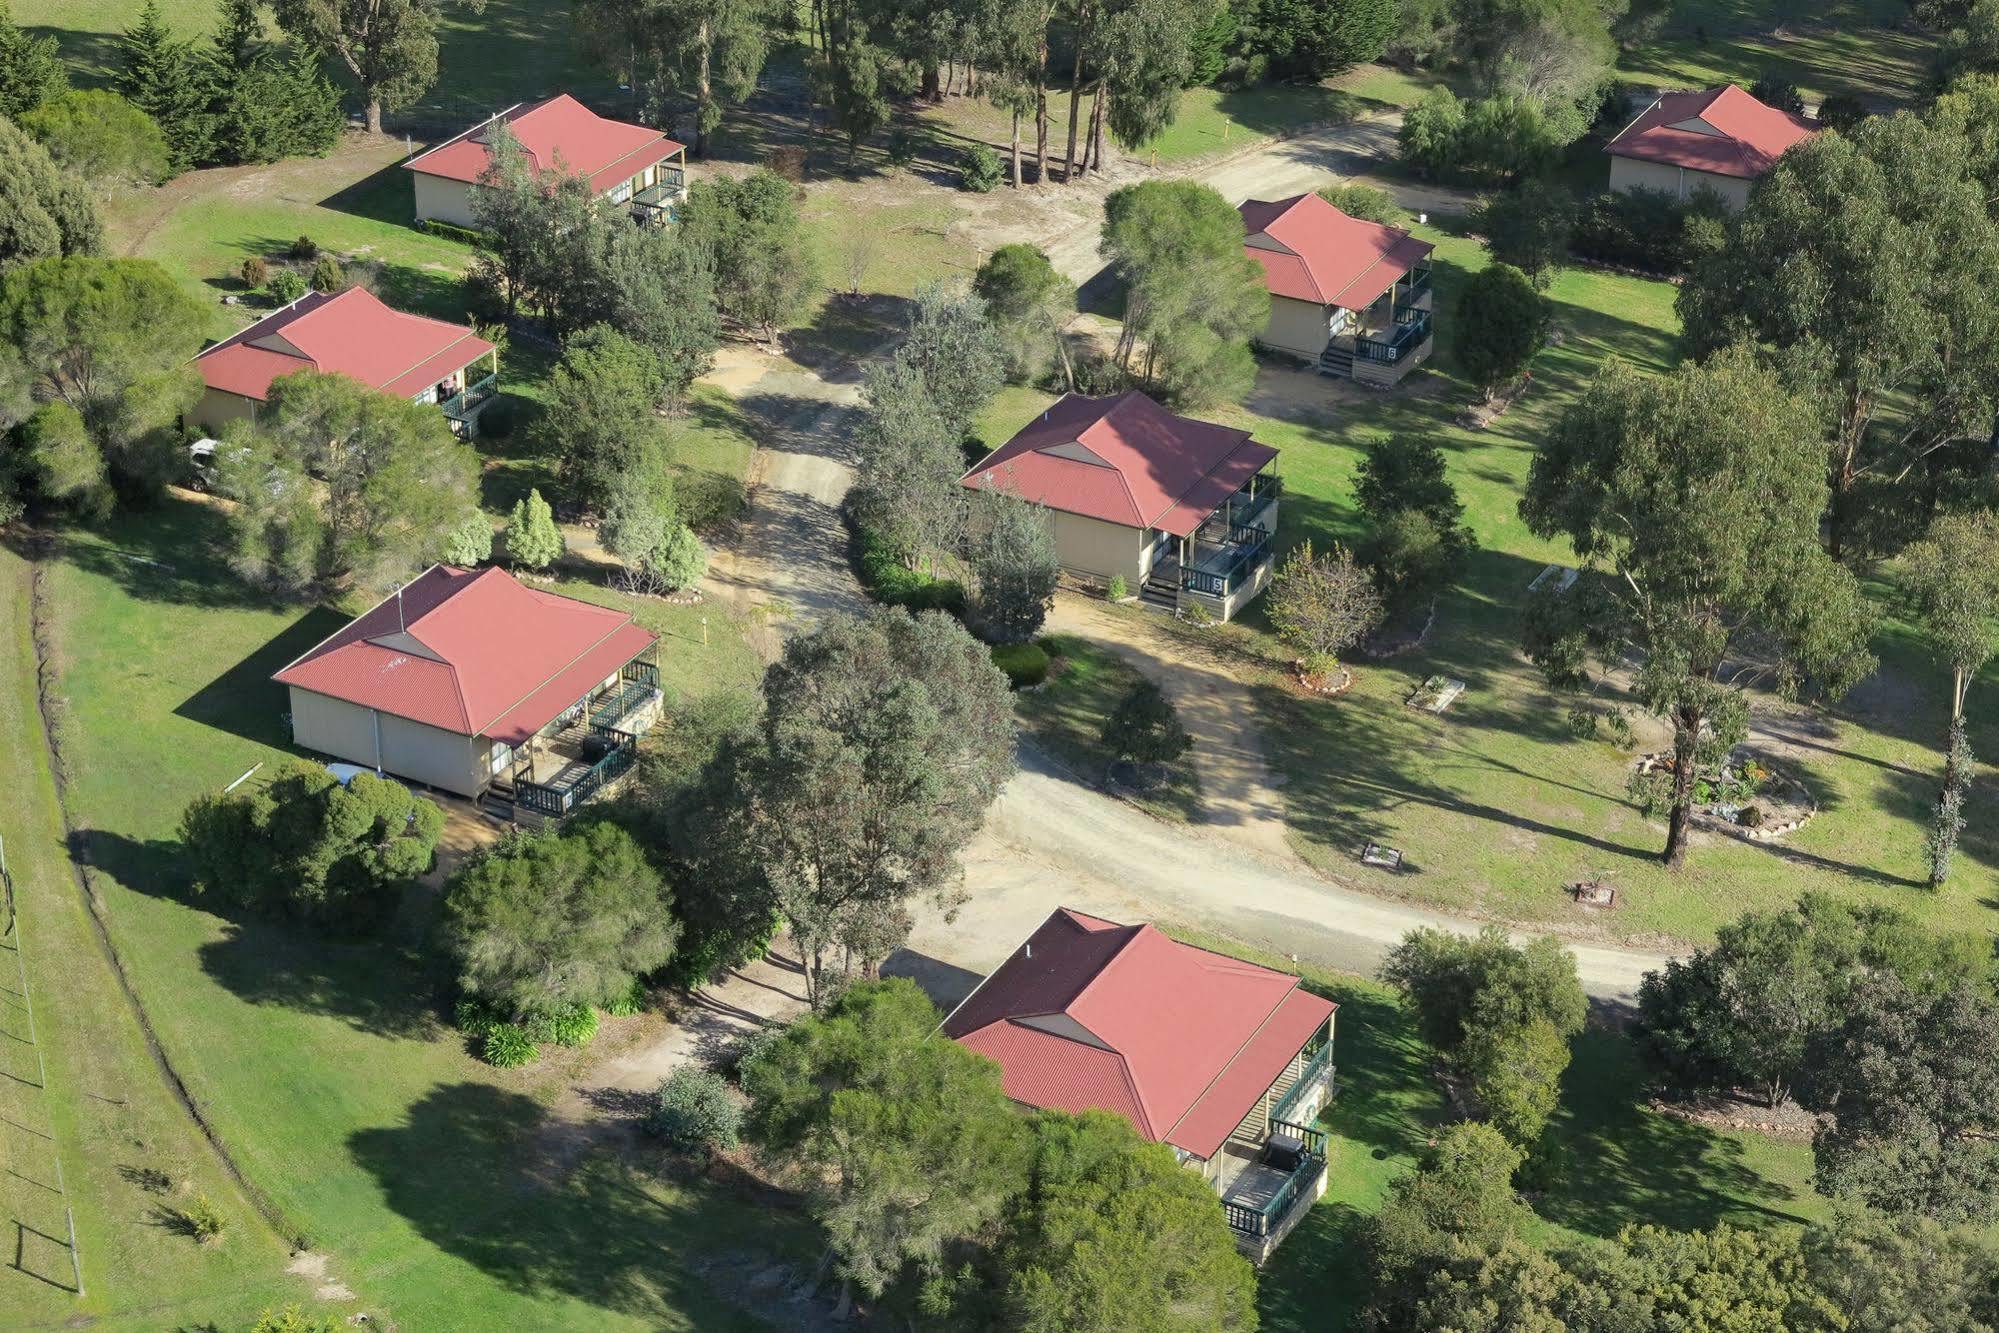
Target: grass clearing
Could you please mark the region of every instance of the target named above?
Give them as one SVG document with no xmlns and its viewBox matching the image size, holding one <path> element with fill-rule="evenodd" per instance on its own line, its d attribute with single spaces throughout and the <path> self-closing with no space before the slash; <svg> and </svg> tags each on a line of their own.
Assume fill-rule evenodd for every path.
<svg viewBox="0 0 1999 1333">
<path fill-rule="evenodd" d="M 1749 1133 L 1717 1131 L 1658 1113 L 1639 1100 L 1645 1081 L 1633 1047 L 1620 1033 L 1594 1022 L 1577 1040 L 1545 1151 L 1555 1173 L 1529 1200 L 1536 1213 L 1527 1238 L 1547 1248 L 1613 1237 L 1625 1225 L 1651 1222 L 1678 1228 L 1811 1222 L 1829 1215 L 1829 1203 L 1809 1190 L 1810 1146 Z M 1272 1333 L 1347 1328 L 1366 1298 L 1364 1226 L 1395 1179 L 1415 1169 L 1434 1132 L 1450 1120 L 1445 1100 L 1431 1072 L 1435 1063 L 1396 991 L 1369 979 L 1299 965 L 1227 938 L 1175 930 L 1177 938 L 1302 976 L 1307 988 L 1339 1004 L 1335 1032 L 1338 1091 L 1319 1121 L 1329 1135 L 1328 1193 L 1270 1259 L 1260 1277 L 1261 1326 Z"/>
<path fill-rule="evenodd" d="M 1038 743 L 1076 769 L 1086 782 L 1100 783 L 1115 757 L 1101 740 L 1101 727 L 1125 695 L 1142 678 L 1139 672 L 1112 652 L 1072 635 L 1051 635 L 1041 641 L 1054 663 L 1048 682 L 1040 689 L 1015 695 L 1016 716 Z M 1142 795 L 1125 795 L 1125 799 L 1160 818 L 1176 822 L 1198 821 L 1201 811 L 1201 785 L 1191 758 L 1172 765 L 1170 781 L 1160 790 Z"/>
<path fill-rule="evenodd" d="M 499 1072 L 477 1062 L 445 1021 L 449 972 L 422 938 L 423 899 L 407 917 L 408 933 L 379 943 L 340 941 L 282 923 L 218 916 L 184 897 L 173 829 L 186 801 L 286 752 L 282 694 L 267 675 L 342 621 L 341 613 L 272 604 L 238 585 L 217 557 L 220 524 L 210 506 L 172 500 L 108 533 L 68 536 L 46 575 L 57 617 L 73 807 L 102 880 L 111 927 L 164 1042 L 248 1176 L 369 1307 L 410 1327 L 669 1328 L 753 1326 L 698 1266 L 737 1253 L 797 1258 L 804 1224 L 706 1184 L 679 1185 L 611 1155 L 550 1171 L 537 1155 L 548 1108 L 584 1056 L 559 1052 L 525 1071 Z M 710 611 L 709 647 L 700 646 L 702 609 L 644 603 L 637 613 L 663 632 L 662 669 L 670 688 L 693 692 L 746 682 L 755 664 L 727 619 Z M 607 588 L 564 586 L 597 602 L 620 600 Z M 229 1322 L 255 1314 L 245 1298 Z"/>
<path fill-rule="evenodd" d="M 1799 0 L 1674 0 L 1656 37 L 1621 52 L 1617 69 L 1627 83 L 1670 88 L 1711 87 L 1727 81 L 1747 86 L 1766 76 L 1793 82 L 1812 106 L 1834 92 L 1852 93 L 1876 108 L 1909 101 L 1917 97 L 1936 50 L 1936 36 L 1915 26 L 1901 0 L 1835 0 L 1830 6 Z"/>
</svg>

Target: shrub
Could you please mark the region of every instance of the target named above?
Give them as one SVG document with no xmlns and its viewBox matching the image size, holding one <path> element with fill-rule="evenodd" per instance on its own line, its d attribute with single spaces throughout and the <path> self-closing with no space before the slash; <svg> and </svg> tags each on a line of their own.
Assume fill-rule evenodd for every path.
<svg viewBox="0 0 1999 1333">
<path fill-rule="evenodd" d="M 1656 768 L 1648 771 L 1633 771 L 1627 782 L 1627 793 L 1633 804 L 1648 818 L 1657 819 L 1668 813 L 1672 807 L 1672 775 L 1670 771 Z"/>
<path fill-rule="evenodd" d="M 289 249 L 290 258 L 303 262 L 315 260 L 319 253 L 319 247 L 309 236 L 301 235 L 292 244 Z"/>
<path fill-rule="evenodd" d="M 420 221 L 417 225 L 418 229 L 432 235 L 474 246 L 482 246 L 486 239 L 484 232 L 435 219 Z"/>
<path fill-rule="evenodd" d="M 1166 764 L 1177 760 L 1192 745 L 1192 740 L 1178 719 L 1177 711 L 1155 681 L 1141 677 L 1129 690 L 1103 725 L 1100 738 L 1116 756 L 1136 762 Z"/>
<path fill-rule="evenodd" d="M 961 166 L 960 185 L 963 190 L 980 193 L 989 192 L 1001 184 L 1004 177 L 1004 164 L 998 153 L 986 144 L 975 144 L 965 153 Z"/>
<path fill-rule="evenodd" d="M 1046 680 L 1049 668 L 1049 660 L 1046 650 L 1038 643 L 1029 643 L 998 645 L 991 647 L 992 660 L 1008 678 L 1013 688 L 1017 690 L 1037 686 Z"/>
<path fill-rule="evenodd" d="M 691 1151 L 710 1146 L 731 1150 L 738 1144 L 743 1113 L 723 1078 L 712 1070 L 688 1066 L 676 1070 L 659 1088 L 656 1103 L 644 1121 L 644 1128 L 677 1150 Z"/>
<path fill-rule="evenodd" d="M 495 1023 L 484 1032 L 481 1053 L 482 1057 L 488 1064 L 504 1069 L 520 1067 L 537 1059 L 539 1054 L 538 1048 L 521 1026 L 510 1023 Z"/>
<path fill-rule="evenodd" d="M 600 1021 L 596 1010 L 589 1005 L 580 1003 L 562 1007 L 547 1016 L 550 1040 L 557 1044 L 574 1047 L 586 1044 L 596 1035 Z"/>
<path fill-rule="evenodd" d="M 220 1239 L 225 1229 L 225 1220 L 221 1212 L 205 1194 L 196 1193 L 189 1201 L 173 1210 L 175 1218 L 186 1233 L 201 1243 L 211 1243 Z"/>
<path fill-rule="evenodd" d="M 890 167 L 899 170 L 906 168 L 917 158 L 917 144 L 915 138 L 904 129 L 899 127 L 889 135 L 885 148 L 885 155 Z"/>
<path fill-rule="evenodd" d="M 271 272 L 266 289 L 273 300 L 280 305 L 288 304 L 302 297 L 308 289 L 306 281 L 296 270 L 286 267 Z"/>
<path fill-rule="evenodd" d="M 628 993 L 612 1000 L 603 1007 L 606 1016 L 617 1018 L 634 1016 L 646 1008 L 647 993 L 643 982 L 634 977 Z"/>
<path fill-rule="evenodd" d="M 240 277 L 245 288 L 252 291 L 258 290 L 264 287 L 269 277 L 269 266 L 262 257 L 253 255 L 244 260 L 240 269 Z"/>
<path fill-rule="evenodd" d="M 1725 215 L 1726 207 L 1712 192 L 1701 191 L 1685 202 L 1664 191 L 1640 189 L 1599 194 L 1585 201 L 1577 213 L 1569 240 L 1570 251 L 1579 257 L 1669 275 L 1685 272 L 1698 254 L 1707 225 Z"/>
<path fill-rule="evenodd" d="M 1111 602 L 1121 602 L 1129 596 L 1129 588 L 1127 582 L 1122 574 L 1114 574 L 1107 585 L 1105 595 L 1107 600 Z"/>
<path fill-rule="evenodd" d="M 447 534 L 440 555 L 446 563 L 467 568 L 482 564 L 491 557 L 494 540 L 493 528 L 483 512 L 475 511 L 457 528 Z"/>
<path fill-rule="evenodd" d="M 483 1038 L 495 1027 L 503 1024 L 504 1018 L 492 1004 L 476 996 L 465 996 L 458 1000 L 454 1009 L 454 1022 L 458 1029 L 468 1035 Z"/>
<path fill-rule="evenodd" d="M 1750 90 L 1751 95 L 1768 106 L 1799 116 L 1804 115 L 1804 100 L 1795 84 L 1776 76 L 1765 76 L 1754 83 Z"/>
<path fill-rule="evenodd" d="M 912 611 L 939 609 L 962 618 L 966 602 L 964 587 L 955 580 L 940 578 L 922 571 L 912 570 L 876 536 L 866 528 L 856 528 L 857 578 L 873 600 L 889 605 L 902 606 Z"/>
<path fill-rule="evenodd" d="M 509 396 L 502 394 L 489 401 L 479 414 L 477 430 L 480 435 L 495 440 L 504 439 L 513 434 L 516 423 L 515 400 Z"/>
<path fill-rule="evenodd" d="M 346 284 L 345 275 L 338 260 L 332 254 L 320 254 L 313 262 L 309 282 L 311 290 L 328 294 L 338 293 Z"/>
</svg>

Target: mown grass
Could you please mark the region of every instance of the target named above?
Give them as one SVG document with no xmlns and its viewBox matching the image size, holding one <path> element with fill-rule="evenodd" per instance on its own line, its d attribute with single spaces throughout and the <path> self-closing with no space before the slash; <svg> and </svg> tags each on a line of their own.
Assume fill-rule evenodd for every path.
<svg viewBox="0 0 1999 1333">
<path fill-rule="evenodd" d="M 182 501 L 121 522 L 114 535 L 68 534 L 49 567 L 74 814 L 87 829 L 80 844 L 101 873 L 107 913 L 136 988 L 195 1095 L 251 1179 L 373 1312 L 408 1327 L 693 1328 L 752 1326 L 701 1267 L 724 1271 L 746 1254 L 794 1258 L 801 1224 L 718 1187 L 678 1184 L 610 1156 L 558 1166 L 545 1159 L 548 1105 L 575 1069 L 561 1057 L 509 1074 L 480 1065 L 444 1021 L 449 971 L 415 926 L 387 941 L 343 941 L 287 925 L 221 914 L 187 896 L 175 846 L 175 821 L 187 801 L 287 752 L 282 695 L 267 674 L 341 622 L 342 612 L 277 605 L 241 587 L 217 558 L 218 520 L 211 507 Z M 710 647 L 700 648 L 700 609 L 644 604 L 640 617 L 663 630 L 662 663 L 669 686 L 689 693 L 741 683 L 755 670 L 732 625 L 710 610 Z M 160 1279 L 155 1300 L 171 1309 L 188 1285 L 172 1272 Z M 263 1290 L 232 1306 L 232 1325 L 253 1316 Z M 614 602 L 604 588 L 564 590 Z"/>
<path fill-rule="evenodd" d="M 1041 689 L 1016 694 L 1016 715 L 1032 737 L 1091 783 L 1103 782 L 1115 757 L 1101 739 L 1101 727 L 1123 698 L 1142 679 L 1139 672 L 1114 653 L 1073 635 L 1052 635 L 1041 641 L 1053 660 L 1050 679 Z M 1172 765 L 1167 784 L 1153 793 L 1127 795 L 1133 803 L 1162 818 L 1180 822 L 1198 820 L 1201 812 L 1201 785 L 1191 757 Z"/>
<path fill-rule="evenodd" d="M 1714 1130 L 1653 1111 L 1644 1099 L 1645 1077 L 1628 1038 L 1595 1022 L 1577 1040 L 1542 1154 L 1548 1166 L 1527 1198 L 1535 1213 L 1527 1238 L 1549 1249 L 1614 1236 L 1623 1226 L 1650 1223 L 1680 1228 L 1810 1222 L 1827 1216 L 1829 1203 L 1809 1189 L 1810 1147 L 1750 1133 Z M 1260 1276 L 1261 1327 L 1276 1332 L 1347 1329 L 1366 1300 L 1365 1219 L 1377 1210 L 1395 1179 L 1415 1169 L 1427 1145 L 1450 1117 L 1429 1052 L 1396 991 L 1369 979 L 1304 966 L 1230 939 L 1175 930 L 1177 938 L 1301 976 L 1307 988 L 1336 1002 L 1335 1053 L 1338 1092 L 1319 1120 L 1329 1137 L 1327 1194 L 1271 1258 Z"/>
<path fill-rule="evenodd" d="M 158 1328 L 183 1321 L 242 1325 L 263 1307 L 311 1298 L 307 1283 L 285 1273 L 287 1241 L 268 1228 L 230 1180 L 161 1075 L 93 933 L 84 897 L 71 873 L 67 843 L 36 704 L 28 563 L 15 550 L 0 548 L 0 771 L 8 775 L 0 825 L 20 928 L 0 939 L 0 1071 L 1 1208 L 20 1227 L 13 1261 L 0 1279 L 0 1326 L 50 1327 L 81 1320 L 118 1328 Z M 200 1194 L 213 1201 L 226 1222 L 220 1242 L 202 1246 L 171 1226 L 170 1212 Z M 74 1211 L 84 1290 L 80 1297 L 64 1289 L 74 1284 L 65 1207 Z M 30 997 L 19 995 L 15 948 L 24 948 Z M 32 998 L 38 1046 L 28 1044 L 27 998 Z"/>
<path fill-rule="evenodd" d="M 1271 366 L 1247 409 L 1215 411 L 1283 451 L 1276 465 L 1286 480 L 1279 544 L 1360 540 L 1351 484 L 1366 441 L 1377 435 L 1438 441 L 1481 547 L 1441 601 L 1431 637 L 1417 650 L 1383 662 L 1360 661 L 1357 689 L 1336 702 L 1305 699 L 1266 680 L 1258 691 L 1268 757 L 1290 780 L 1283 790 L 1295 844 L 1315 866 L 1374 891 L 1495 918 L 1560 925 L 1633 940 L 1700 940 L 1746 909 L 1786 904 L 1808 889 L 1896 905 L 1937 927 L 1990 929 L 1999 840 L 1993 795 L 1981 787 L 1954 884 L 1933 893 L 1923 879 L 1923 831 L 1943 721 L 1940 675 L 1892 617 L 1877 640 L 1883 672 L 1830 710 L 1784 714 L 1803 738 L 1783 762 L 1806 781 L 1823 808 L 1820 817 L 1776 847 L 1699 834 L 1687 870 L 1669 875 L 1656 860 L 1664 828 L 1644 818 L 1624 794 L 1632 753 L 1570 736 L 1564 715 L 1576 700 L 1549 691 L 1518 650 L 1524 591 L 1545 564 L 1573 561 L 1564 543 L 1534 538 L 1516 513 L 1528 465 L 1553 418 L 1610 356 L 1659 372 L 1677 361 L 1672 286 L 1581 269 L 1562 273 L 1549 293 L 1563 341 L 1537 358 L 1530 394 L 1484 431 L 1458 424 L 1472 391 L 1449 374 L 1456 294 L 1485 256 L 1471 240 L 1431 230 L 1437 244 L 1439 358 L 1391 394 L 1333 394 L 1306 372 Z M 1582 921 L 1561 889 L 1568 880 L 1607 876 L 1620 895 L 1616 912 Z M 1432 673 L 1465 680 L 1467 692 L 1441 717 L 1404 706 L 1414 687 Z M 1614 685 L 1603 685 L 1594 702 L 1630 708 L 1642 744 L 1665 744 L 1664 731 Z M 1405 870 L 1396 876 L 1361 866 L 1356 853 L 1369 840 L 1403 849 Z M 1265 624 L 1254 605 L 1244 623 L 1253 630 Z M 1784 707 L 1767 697 L 1759 705 L 1776 716 Z"/>
<path fill-rule="evenodd" d="M 1654 38 L 1628 46 L 1619 56 L 1618 72 L 1628 84 L 1666 87 L 1708 87 L 1728 81 L 1747 86 L 1766 76 L 1795 83 L 1813 106 L 1831 93 L 1850 93 L 1877 107 L 1915 98 L 1936 51 L 1936 37 L 1914 26 L 1901 0 L 1837 0 L 1828 6 L 1799 0 L 1681 0 L 1671 4 Z"/>
</svg>

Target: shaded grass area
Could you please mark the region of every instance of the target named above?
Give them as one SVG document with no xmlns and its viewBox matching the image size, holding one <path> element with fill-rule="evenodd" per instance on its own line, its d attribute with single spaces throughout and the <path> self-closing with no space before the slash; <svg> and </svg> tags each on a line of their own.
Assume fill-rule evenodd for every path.
<svg viewBox="0 0 1999 1333">
<path fill-rule="evenodd" d="M 1622 50 L 1617 68 L 1627 83 L 1671 87 L 1706 87 L 1727 81 L 1747 86 L 1765 76 L 1795 83 L 1811 105 L 1836 92 L 1850 93 L 1877 107 L 1910 100 L 1916 95 L 1936 50 L 1935 37 L 1914 25 L 1902 0 L 1836 0 L 1830 5 L 1801 0 L 1659 0 L 1633 8 L 1658 23 L 1657 36 Z"/>
<path fill-rule="evenodd" d="M 1126 694 L 1142 679 L 1140 673 L 1112 652 L 1072 635 L 1051 635 L 1040 641 L 1054 660 L 1048 683 L 1040 689 L 1016 695 L 1016 715 L 1035 740 L 1071 766 L 1088 782 L 1101 782 L 1115 757 L 1101 740 L 1102 725 Z M 1185 757 L 1171 768 L 1169 781 L 1163 788 L 1143 795 L 1119 793 L 1153 815 L 1179 823 L 1199 819 L 1201 810 L 1201 787 L 1192 759 Z"/>
<path fill-rule="evenodd" d="M 1664 833 L 1626 800 L 1626 774 L 1636 754 L 1570 736 L 1564 715 L 1576 700 L 1547 690 L 1518 649 L 1525 588 L 1547 563 L 1571 563 L 1567 546 L 1528 534 L 1516 511 L 1534 449 L 1562 407 L 1612 355 L 1656 373 L 1677 360 L 1670 285 L 1578 269 L 1562 273 L 1549 293 L 1563 341 L 1536 359 L 1532 391 L 1488 429 L 1474 431 L 1457 420 L 1473 392 L 1450 374 L 1457 293 L 1485 255 L 1470 239 L 1430 230 L 1437 243 L 1438 358 L 1392 394 L 1343 393 L 1304 371 L 1267 367 L 1246 410 L 1215 412 L 1282 450 L 1276 467 L 1286 479 L 1279 543 L 1353 541 L 1363 536 L 1351 496 L 1363 444 L 1375 434 L 1438 440 L 1481 547 L 1440 603 L 1433 633 L 1419 649 L 1383 662 L 1360 661 L 1358 687 L 1337 702 L 1306 699 L 1278 686 L 1267 671 L 1259 693 L 1269 760 L 1292 779 L 1283 791 L 1296 845 L 1313 864 L 1370 890 L 1483 915 L 1639 940 L 1700 940 L 1748 908 L 1779 906 L 1814 888 L 1852 900 L 1887 901 L 1938 927 L 1990 928 L 1999 844 L 1989 783 L 1978 788 L 1959 881 L 1940 894 L 1924 887 L 1922 844 L 1944 707 L 1939 676 L 1893 620 L 1879 640 L 1885 671 L 1829 712 L 1793 711 L 1767 697 L 1758 705 L 1800 738 L 1784 762 L 1808 783 L 1824 813 L 1775 847 L 1700 833 L 1687 870 L 1670 875 L 1655 860 Z M 1620 895 L 1614 914 L 1582 918 L 1561 890 L 1568 880 L 1607 876 Z M 1432 673 L 1465 680 L 1468 690 L 1442 717 L 1409 709 L 1403 701 Z M 1666 734 L 1614 683 L 1603 685 L 1595 703 L 1628 706 L 1642 748 L 1664 744 Z M 1404 850 L 1407 861 L 1399 876 L 1361 866 L 1357 851 L 1370 839 Z M 1242 623 L 1265 628 L 1259 604 Z"/>
<path fill-rule="evenodd" d="M 1536 1213 L 1527 1238 L 1549 1248 L 1614 1236 L 1621 1227 L 1649 1222 L 1677 1228 L 1707 1228 L 1722 1222 L 1748 1226 L 1815 1221 L 1829 1214 L 1829 1203 L 1809 1190 L 1810 1147 L 1746 1133 L 1720 1132 L 1656 1113 L 1642 1102 L 1645 1076 L 1628 1039 L 1596 1022 L 1577 1041 L 1544 1152 L 1555 1168 L 1548 1182 L 1528 1199 Z M 1319 1120 L 1329 1136 L 1328 1193 L 1271 1258 L 1260 1276 L 1259 1304 L 1263 1329 L 1275 1331 L 1348 1329 L 1369 1295 L 1364 1249 L 1365 1219 L 1378 1209 L 1395 1179 L 1415 1169 L 1430 1139 L 1451 1118 L 1433 1071 L 1434 1061 L 1397 993 L 1375 981 L 1297 964 L 1226 938 L 1175 929 L 1176 938 L 1299 975 L 1308 989 L 1338 1003 L 1335 1042 L 1338 1092 Z"/>
<path fill-rule="evenodd" d="M 0 771 L 8 775 L 0 825 L 20 928 L 0 941 L 0 1098 L 0 1209 L 15 1232 L 11 1263 L 0 1275 L 0 1325 L 17 1328 L 89 1321 L 120 1328 L 156 1328 L 181 1320 L 240 1324 L 264 1306 L 309 1298 L 305 1283 L 285 1273 L 286 1243 L 268 1229 L 234 1186 L 162 1078 L 93 933 L 82 893 L 74 880 L 36 704 L 28 564 L 16 551 L 0 548 Z M 170 1226 L 170 1211 L 200 1194 L 211 1200 L 225 1220 L 221 1243 L 201 1246 Z M 28 1040 L 26 1001 L 20 994 L 14 947 L 23 941 L 41 1060 Z M 74 1212 L 85 1293 L 75 1296 L 65 1206 Z M 58 1153 L 65 1192 L 56 1191 Z"/>
<path fill-rule="evenodd" d="M 112 929 L 166 1044 L 248 1175 L 373 1309 L 409 1327 L 746 1328 L 752 1323 L 702 1276 L 703 1257 L 741 1250 L 794 1258 L 803 1225 L 719 1187 L 673 1184 L 610 1159 L 556 1169 L 541 1160 L 548 1104 L 574 1074 L 577 1055 L 508 1074 L 477 1063 L 445 1022 L 449 970 L 423 942 L 421 911 L 406 936 L 383 942 L 344 942 L 286 924 L 218 915 L 188 898 L 174 843 L 175 822 L 188 799 L 286 753 L 282 695 L 267 674 L 342 621 L 342 613 L 274 604 L 237 584 L 217 558 L 221 524 L 210 506 L 171 500 L 152 513 L 122 518 L 115 533 L 68 535 L 48 576 L 58 622 L 74 805 L 92 861 L 101 868 Z M 710 647 L 700 647 L 699 609 L 644 603 L 638 615 L 663 630 L 661 665 L 669 686 L 688 694 L 743 682 L 754 667 L 732 624 L 710 610 Z M 598 586 L 563 589 L 602 602 L 619 596 Z M 227 1322 L 244 1323 L 256 1310 L 246 1297 Z"/>
</svg>

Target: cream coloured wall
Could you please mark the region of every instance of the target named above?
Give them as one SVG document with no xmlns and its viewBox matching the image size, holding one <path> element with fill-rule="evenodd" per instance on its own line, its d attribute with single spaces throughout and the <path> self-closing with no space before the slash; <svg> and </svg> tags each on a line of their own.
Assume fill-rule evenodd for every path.
<svg viewBox="0 0 1999 1333">
<path fill-rule="evenodd" d="M 1687 199 L 1704 187 L 1713 190 L 1731 207 L 1739 209 L 1745 205 L 1753 181 L 1613 155 L 1610 170 L 1610 190 L 1621 192 L 1641 188 L 1666 192 L 1679 199 Z"/>
<path fill-rule="evenodd" d="M 259 405 L 255 400 L 207 386 L 191 415 L 193 422 L 207 435 L 218 435 L 228 422 L 253 418 Z"/>
<path fill-rule="evenodd" d="M 477 796 L 489 780 L 489 743 L 292 686 L 290 692 L 293 740 L 298 745 L 351 763 L 380 768 L 387 774 L 465 796 Z M 380 758 L 376 752 L 376 724 L 379 722 Z"/>
<path fill-rule="evenodd" d="M 1071 573 L 1106 582 L 1114 575 L 1122 575 L 1135 593 L 1146 572 L 1145 558 L 1150 546 L 1146 531 L 1053 509 L 1049 511 L 1059 558 L 1063 568 Z"/>
<path fill-rule="evenodd" d="M 1272 294 L 1270 319 L 1258 340 L 1268 347 L 1316 361 L 1326 346 L 1329 336 L 1329 309 L 1322 305 Z"/>
<path fill-rule="evenodd" d="M 418 221 L 437 220 L 461 227 L 476 229 L 478 225 L 472 209 L 473 192 L 480 186 L 412 170 L 415 200 L 415 216 Z"/>
</svg>

